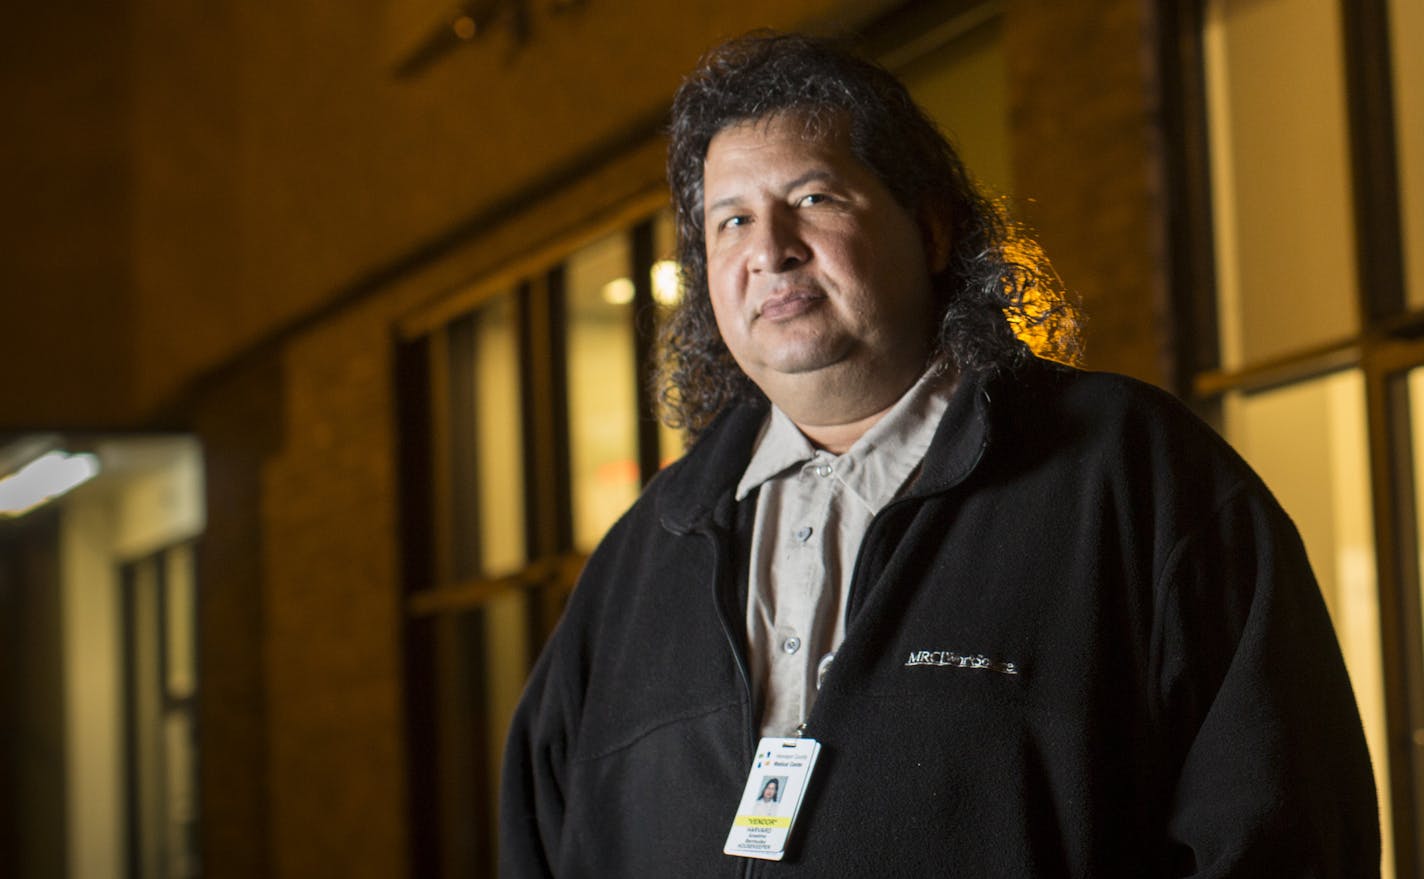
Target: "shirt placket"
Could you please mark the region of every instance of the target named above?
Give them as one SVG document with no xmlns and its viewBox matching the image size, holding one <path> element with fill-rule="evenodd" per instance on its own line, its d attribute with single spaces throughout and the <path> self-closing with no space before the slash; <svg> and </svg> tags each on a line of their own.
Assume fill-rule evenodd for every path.
<svg viewBox="0 0 1424 879">
<path fill-rule="evenodd" d="M 814 642 L 822 603 L 826 600 L 825 590 L 836 586 L 827 582 L 827 523 L 835 489 L 833 462 L 823 453 L 819 453 L 802 467 L 797 482 L 797 491 L 801 496 L 794 508 L 804 511 L 804 520 L 783 523 L 789 530 L 791 555 L 794 560 L 794 573 L 782 589 L 795 590 L 793 600 L 778 601 L 778 607 L 786 609 L 784 618 L 777 621 L 779 639 L 777 683 L 789 694 L 794 694 L 795 717 L 792 726 L 803 721 L 809 712 L 812 693 L 808 686 L 811 676 L 809 664 L 820 649 Z"/>
</svg>

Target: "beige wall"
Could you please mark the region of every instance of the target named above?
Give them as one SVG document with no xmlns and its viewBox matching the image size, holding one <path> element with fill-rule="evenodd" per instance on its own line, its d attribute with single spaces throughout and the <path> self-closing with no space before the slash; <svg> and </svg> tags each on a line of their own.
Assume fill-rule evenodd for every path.
<svg viewBox="0 0 1424 879">
<path fill-rule="evenodd" d="M 0 105 L 5 133 L 0 139 L 0 366 L 0 427 L 108 424 L 131 418 L 134 358 L 134 303 L 130 249 L 132 189 L 126 170 L 131 159 L 128 131 L 132 87 L 127 74 L 128 15 L 123 4 L 81 3 L 73 4 L 22 4 L 6 12 L 6 26 L 0 30 Z"/>
<path fill-rule="evenodd" d="M 1131 0 L 1009 0 L 1004 49 L 1008 67 L 1015 195 L 1068 288 L 1080 294 L 1088 316 L 1087 366 L 1126 373 L 1170 387 L 1173 337 L 1168 298 L 1160 108 L 1154 46 L 1157 24 L 1150 4 Z"/>
</svg>

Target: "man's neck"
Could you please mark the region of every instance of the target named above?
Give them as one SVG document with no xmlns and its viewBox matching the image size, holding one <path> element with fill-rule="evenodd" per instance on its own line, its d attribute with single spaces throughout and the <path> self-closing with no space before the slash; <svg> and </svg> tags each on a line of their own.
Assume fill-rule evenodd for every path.
<svg viewBox="0 0 1424 879">
<path fill-rule="evenodd" d="M 836 455 L 844 454 L 868 431 L 886 415 L 915 384 L 921 374 L 913 373 L 892 384 L 882 382 L 873 395 L 864 392 L 871 386 L 861 381 L 852 385 L 860 394 L 837 393 L 841 390 L 833 385 L 822 384 L 812 392 L 790 395 L 778 405 L 814 446 Z"/>
<path fill-rule="evenodd" d="M 842 423 L 814 424 L 796 420 L 793 416 L 793 421 L 801 431 L 816 447 L 836 455 L 844 454 L 875 424 L 894 406 L 895 400 L 889 405 L 870 415 L 853 421 Z"/>
</svg>

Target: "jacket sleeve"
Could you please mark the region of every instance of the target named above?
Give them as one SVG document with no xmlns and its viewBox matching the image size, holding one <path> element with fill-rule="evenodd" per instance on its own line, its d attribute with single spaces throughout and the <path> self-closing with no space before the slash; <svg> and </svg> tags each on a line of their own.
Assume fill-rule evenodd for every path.
<svg viewBox="0 0 1424 879">
<path fill-rule="evenodd" d="M 1378 877 L 1380 856 L 1379 820 L 1372 772 L 1355 701 L 1330 620 L 1295 528 L 1261 485 L 1248 482 L 1228 497 L 1205 527 L 1177 542 L 1160 576 L 1156 650 L 1160 699 L 1159 727 L 1169 745 L 1167 824 L 1173 875 L 1199 877 Z"/>
<path fill-rule="evenodd" d="M 551 642 L 536 664 L 512 721 L 506 744 L 500 794 L 499 875 L 508 879 L 531 879 L 554 876 L 564 817 L 564 788 L 570 717 L 569 702 L 561 697 L 551 667 L 556 665 L 557 642 Z"/>
</svg>

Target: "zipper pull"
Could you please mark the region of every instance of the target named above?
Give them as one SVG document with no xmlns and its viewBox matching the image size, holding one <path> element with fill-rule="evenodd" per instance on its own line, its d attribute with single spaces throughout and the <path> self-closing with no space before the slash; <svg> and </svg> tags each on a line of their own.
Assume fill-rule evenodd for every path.
<svg viewBox="0 0 1424 879">
<path fill-rule="evenodd" d="M 816 682 L 817 691 L 821 690 L 824 679 L 837 653 L 833 651 L 824 655 L 820 660 L 817 667 Z"/>
</svg>

